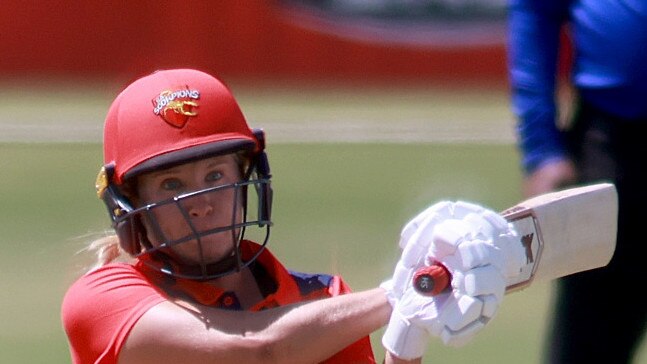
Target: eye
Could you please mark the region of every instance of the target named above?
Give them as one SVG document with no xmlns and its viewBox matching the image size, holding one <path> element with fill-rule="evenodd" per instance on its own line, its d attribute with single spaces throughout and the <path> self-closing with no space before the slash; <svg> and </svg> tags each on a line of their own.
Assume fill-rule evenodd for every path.
<svg viewBox="0 0 647 364">
<path fill-rule="evenodd" d="M 179 179 L 171 178 L 162 181 L 161 185 L 162 189 L 169 191 L 176 191 L 182 188 L 183 184 L 182 183 Z"/>
<path fill-rule="evenodd" d="M 217 171 L 213 171 L 209 173 L 208 173 L 205 179 L 208 182 L 214 182 L 220 180 L 223 176 L 223 174 L 221 172 Z"/>
</svg>

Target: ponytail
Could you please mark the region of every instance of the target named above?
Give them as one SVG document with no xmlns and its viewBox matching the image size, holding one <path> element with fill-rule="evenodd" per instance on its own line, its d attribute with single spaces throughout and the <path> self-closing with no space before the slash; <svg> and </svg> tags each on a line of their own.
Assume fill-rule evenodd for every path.
<svg viewBox="0 0 647 364">
<path fill-rule="evenodd" d="M 107 235 L 91 242 L 88 247 L 87 250 L 95 252 L 96 256 L 95 264 L 90 268 L 90 272 L 110 263 L 118 260 L 122 261 L 131 257 L 126 252 L 121 249 L 117 235 Z"/>
</svg>

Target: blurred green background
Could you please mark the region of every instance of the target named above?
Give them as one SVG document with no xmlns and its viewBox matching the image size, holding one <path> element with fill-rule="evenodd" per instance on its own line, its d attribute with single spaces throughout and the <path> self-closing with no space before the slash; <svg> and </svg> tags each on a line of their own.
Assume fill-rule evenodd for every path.
<svg viewBox="0 0 647 364">
<path fill-rule="evenodd" d="M 505 93 L 480 90 L 456 93 L 427 90 L 296 90 L 254 89 L 244 85 L 233 88 L 252 126 L 265 126 L 274 181 L 274 223 L 270 247 L 290 268 L 303 271 L 340 273 L 355 290 L 374 287 L 389 276 L 399 255 L 397 244 L 400 228 L 410 218 L 430 204 L 443 199 L 460 199 L 477 202 L 499 211 L 521 199 L 517 152 L 511 141 L 513 127 Z M 66 339 L 60 324 L 60 304 L 67 286 L 90 265 L 92 259 L 82 249 L 96 235 L 109 228 L 107 214 L 94 192 L 94 179 L 102 161 L 100 141 L 102 119 L 116 90 L 110 86 L 75 90 L 69 88 L 3 91 L 0 107 L 9 117 L 0 118 L 0 293 L 0 363 L 69 363 Z M 550 283 L 541 283 L 507 297 L 496 319 L 469 345 L 459 349 L 443 347 L 438 341 L 431 342 L 425 362 L 539 363 L 543 336 L 550 307 Z M 380 331 L 371 336 L 377 356 L 381 361 Z M 644 353 L 637 362 L 647 362 Z"/>
</svg>

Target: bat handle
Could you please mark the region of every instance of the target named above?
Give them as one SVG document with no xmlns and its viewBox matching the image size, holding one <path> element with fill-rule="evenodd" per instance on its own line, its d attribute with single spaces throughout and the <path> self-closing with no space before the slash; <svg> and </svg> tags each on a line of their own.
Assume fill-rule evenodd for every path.
<svg viewBox="0 0 647 364">
<path fill-rule="evenodd" d="M 431 265 L 423 267 L 416 271 L 413 278 L 413 285 L 417 292 L 423 295 L 430 296 L 434 296 L 444 291 L 450 286 L 451 274 L 445 266 L 439 263 L 435 263 Z"/>
</svg>

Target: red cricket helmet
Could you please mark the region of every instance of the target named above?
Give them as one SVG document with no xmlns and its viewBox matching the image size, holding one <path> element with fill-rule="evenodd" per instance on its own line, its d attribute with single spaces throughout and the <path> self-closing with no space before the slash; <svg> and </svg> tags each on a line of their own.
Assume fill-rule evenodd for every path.
<svg viewBox="0 0 647 364">
<path fill-rule="evenodd" d="M 120 184 L 129 177 L 158 168 L 186 162 L 207 156 L 222 154 L 238 150 L 247 150 L 258 153 L 262 147 L 247 123 L 236 101 L 228 88 L 215 78 L 203 72 L 189 69 L 158 71 L 136 81 L 121 92 L 110 107 L 105 123 L 104 134 L 104 165 L 114 164 L 114 182 Z"/>
<path fill-rule="evenodd" d="M 210 279 L 239 270 L 253 261 L 260 253 L 262 249 L 251 260 L 243 262 L 240 257 L 239 246 L 247 227 L 254 226 L 265 228 L 264 247 L 269 238 L 271 196 L 269 165 L 264 150 L 264 135 L 262 131 L 250 129 L 236 101 L 228 88 L 215 78 L 203 72 L 189 69 L 158 71 L 137 80 L 122 91 L 113 102 L 106 117 L 104 131 L 104 165 L 97 179 L 97 193 L 106 205 L 123 249 L 132 255 L 139 256 L 147 254 L 154 258 L 165 257 L 162 250 L 192 239 L 200 241 L 201 237 L 222 230 L 242 231 L 235 244 L 234 267 L 225 271 L 214 269 L 204 262 L 198 267 L 161 268 L 160 264 L 153 264 L 154 268 L 171 275 L 195 279 Z M 243 152 L 250 163 L 243 173 L 243 181 L 232 185 L 192 192 L 169 201 L 162 201 L 145 206 L 135 207 L 123 193 L 122 187 L 125 182 L 140 174 L 214 156 Z M 243 195 L 245 220 L 242 224 L 233 224 L 202 233 L 194 230 L 194 234 L 177 241 L 171 241 L 165 237 L 159 238 L 164 242 L 161 247 L 152 247 L 141 219 L 151 219 L 150 211 L 164 205 L 175 204 L 180 208 L 182 199 L 194 198 L 198 194 L 214 193 L 223 188 L 236 188 Z M 258 197 L 255 219 L 247 219 L 248 185 L 253 185 Z"/>
</svg>

